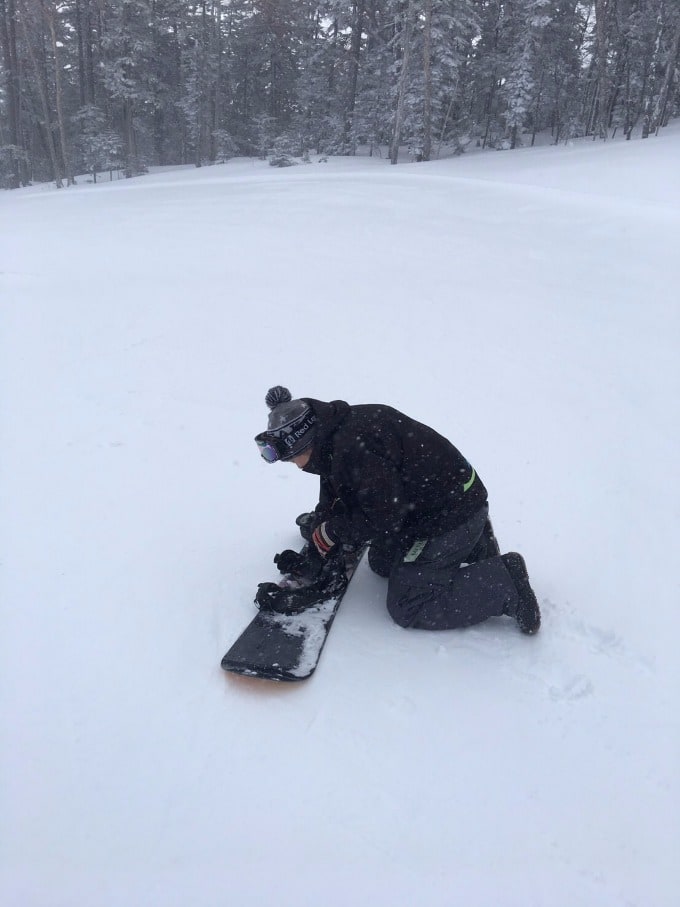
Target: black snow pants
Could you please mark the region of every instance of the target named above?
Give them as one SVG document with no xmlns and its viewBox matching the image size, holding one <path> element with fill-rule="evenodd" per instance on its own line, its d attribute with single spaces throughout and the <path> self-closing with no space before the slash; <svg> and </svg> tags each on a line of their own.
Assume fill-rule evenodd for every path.
<svg viewBox="0 0 680 907">
<path fill-rule="evenodd" d="M 401 626 L 433 630 L 460 628 L 479 623 L 491 617 L 514 612 L 518 598 L 518 593 L 500 555 L 491 557 L 468 564 L 465 559 L 474 551 L 484 533 L 488 517 L 488 504 L 459 527 L 434 538 L 416 541 L 409 551 L 392 561 L 388 579 L 387 608 L 394 621 Z"/>
</svg>

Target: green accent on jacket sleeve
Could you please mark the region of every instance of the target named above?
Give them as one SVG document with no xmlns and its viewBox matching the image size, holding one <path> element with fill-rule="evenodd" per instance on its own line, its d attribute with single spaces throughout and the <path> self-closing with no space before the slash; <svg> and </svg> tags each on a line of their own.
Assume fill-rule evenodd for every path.
<svg viewBox="0 0 680 907">
<path fill-rule="evenodd" d="M 476 473 L 473 467 L 472 474 L 468 482 L 464 483 L 463 487 L 463 491 L 466 492 L 470 489 L 476 478 Z"/>
<path fill-rule="evenodd" d="M 406 554 L 404 558 L 404 563 L 412 563 L 417 560 L 427 544 L 427 539 L 420 539 L 415 541 L 415 542 Z"/>
</svg>

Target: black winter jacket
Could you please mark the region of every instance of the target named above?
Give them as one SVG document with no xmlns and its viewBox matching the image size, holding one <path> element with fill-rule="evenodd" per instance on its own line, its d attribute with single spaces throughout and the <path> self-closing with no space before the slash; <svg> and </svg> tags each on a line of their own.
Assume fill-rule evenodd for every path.
<svg viewBox="0 0 680 907">
<path fill-rule="evenodd" d="M 457 527 L 484 506 L 487 500 L 486 488 L 469 463 L 448 440 L 429 427 L 388 406 L 371 404 L 352 406 L 343 401 L 324 402 L 304 397 L 318 419 L 312 456 L 304 471 L 320 476 L 319 515 L 327 519 L 327 531 L 336 542 L 352 544 L 398 538 L 407 547 L 416 539 L 434 537 Z"/>
</svg>

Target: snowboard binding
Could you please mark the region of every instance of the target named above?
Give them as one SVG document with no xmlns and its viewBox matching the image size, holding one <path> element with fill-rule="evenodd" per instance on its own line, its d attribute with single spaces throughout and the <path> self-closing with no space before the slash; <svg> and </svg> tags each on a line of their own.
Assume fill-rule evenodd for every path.
<svg viewBox="0 0 680 907">
<path fill-rule="evenodd" d="M 347 583 L 346 577 L 342 582 L 338 581 L 330 584 L 318 582 L 298 587 L 289 587 L 270 582 L 260 583 L 255 598 L 255 602 L 261 611 L 270 611 L 285 615 L 290 615 L 299 613 L 338 596 L 344 589 Z"/>
<path fill-rule="evenodd" d="M 341 595 L 348 583 L 347 571 L 344 553 L 340 553 L 327 561 L 323 560 L 316 552 L 313 546 L 305 546 L 301 552 L 288 550 L 276 555 L 274 560 L 284 576 L 279 583 L 267 582 L 259 584 L 254 603 L 263 611 L 271 611 L 282 614 L 296 614 Z"/>
</svg>

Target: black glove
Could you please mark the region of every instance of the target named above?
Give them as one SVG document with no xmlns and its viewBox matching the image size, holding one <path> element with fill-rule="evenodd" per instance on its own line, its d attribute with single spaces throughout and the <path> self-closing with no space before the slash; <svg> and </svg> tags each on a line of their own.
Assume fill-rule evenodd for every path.
<svg viewBox="0 0 680 907">
<path fill-rule="evenodd" d="M 313 547 L 309 546 L 299 552 L 289 549 L 285 550 L 274 557 L 274 562 L 281 573 L 292 576 L 298 579 L 313 580 L 317 578 L 323 565 L 323 560 Z"/>
<path fill-rule="evenodd" d="M 299 575 L 304 568 L 306 561 L 304 554 L 298 552 L 290 549 L 282 551 L 274 556 L 274 562 L 282 574 Z"/>
</svg>

